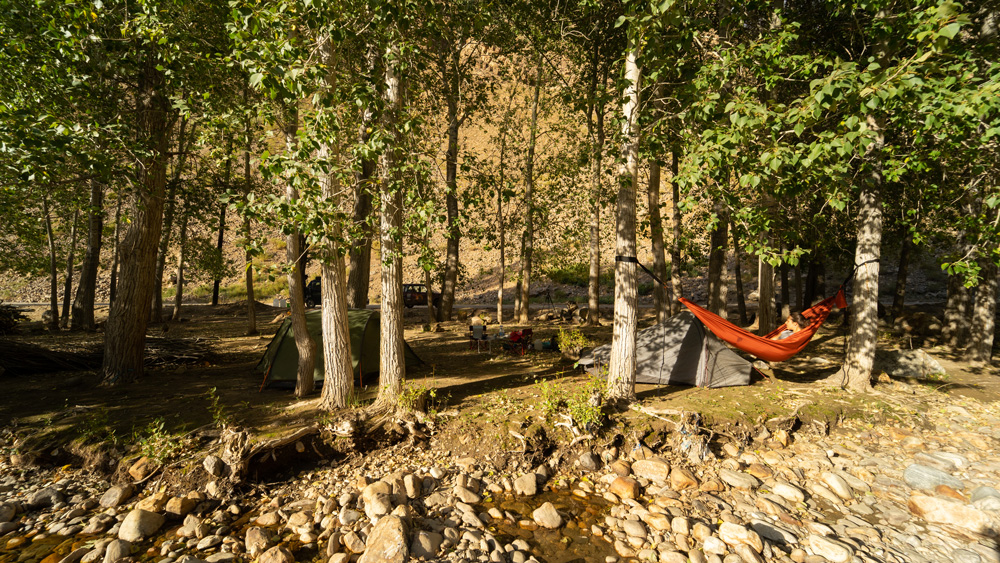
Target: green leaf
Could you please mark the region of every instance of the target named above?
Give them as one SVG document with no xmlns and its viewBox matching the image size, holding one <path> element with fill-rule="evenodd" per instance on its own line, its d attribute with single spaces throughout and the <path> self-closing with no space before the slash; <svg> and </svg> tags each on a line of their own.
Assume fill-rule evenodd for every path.
<svg viewBox="0 0 1000 563">
<path fill-rule="evenodd" d="M 955 22 L 947 25 L 939 31 L 938 35 L 945 37 L 948 39 L 953 39 L 960 29 L 962 24 Z"/>
</svg>

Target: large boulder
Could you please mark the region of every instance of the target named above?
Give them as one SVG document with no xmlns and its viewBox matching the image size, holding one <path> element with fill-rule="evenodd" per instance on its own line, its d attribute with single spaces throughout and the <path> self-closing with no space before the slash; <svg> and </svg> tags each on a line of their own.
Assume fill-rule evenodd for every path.
<svg viewBox="0 0 1000 563">
<path fill-rule="evenodd" d="M 403 563 L 409 560 L 409 552 L 408 531 L 405 523 L 399 516 L 391 515 L 379 519 L 368 538 L 366 550 L 359 560 L 359 563 Z"/>
<path fill-rule="evenodd" d="M 163 515 L 141 509 L 133 509 L 122 522 L 118 535 L 119 539 L 131 542 L 135 542 L 140 541 L 150 536 L 160 529 L 164 523 L 165 519 Z"/>
</svg>

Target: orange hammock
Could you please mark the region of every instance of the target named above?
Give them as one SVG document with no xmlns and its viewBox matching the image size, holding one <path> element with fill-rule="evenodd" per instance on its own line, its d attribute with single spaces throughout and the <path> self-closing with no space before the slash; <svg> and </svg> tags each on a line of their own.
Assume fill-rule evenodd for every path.
<svg viewBox="0 0 1000 563">
<path fill-rule="evenodd" d="M 714 335 L 734 346 L 763 360 L 771 362 L 779 362 L 787 360 L 803 350 L 814 334 L 827 318 L 834 307 L 846 308 L 847 304 L 843 287 L 833 296 L 800 313 L 810 321 L 808 326 L 782 340 L 770 340 L 784 330 L 784 324 L 772 332 L 764 336 L 755 335 L 731 323 L 717 315 L 683 298 L 679 299 Z"/>
</svg>

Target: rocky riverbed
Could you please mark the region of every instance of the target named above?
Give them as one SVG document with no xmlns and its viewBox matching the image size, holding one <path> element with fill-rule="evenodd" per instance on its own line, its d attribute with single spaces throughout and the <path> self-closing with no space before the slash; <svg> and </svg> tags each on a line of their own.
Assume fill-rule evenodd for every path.
<svg viewBox="0 0 1000 563">
<path fill-rule="evenodd" d="M 227 471 L 213 455 L 196 469 L 206 473 L 206 487 L 178 491 L 152 480 L 114 484 L 72 468 L 16 468 L 8 457 L 0 459 L 0 563 L 115 563 L 119 561 L 288 563 L 292 561 L 373 562 L 420 561 L 521 563 L 586 561 L 737 562 L 1000 562 L 1000 493 L 995 488 L 1000 477 L 1000 414 L 995 404 L 954 397 L 917 385 L 895 384 L 894 393 L 912 396 L 914 408 L 889 425 L 875 425 L 851 418 L 830 431 L 816 423 L 789 430 L 761 425 L 759 433 L 744 440 L 716 433 L 691 434 L 682 423 L 667 439 L 651 445 L 636 436 L 578 442 L 573 449 L 557 449 L 541 465 L 505 473 L 488 461 L 430 447 L 424 450 L 401 444 L 336 461 L 324 461 L 275 482 L 249 484 L 230 494 L 213 479 Z"/>
</svg>

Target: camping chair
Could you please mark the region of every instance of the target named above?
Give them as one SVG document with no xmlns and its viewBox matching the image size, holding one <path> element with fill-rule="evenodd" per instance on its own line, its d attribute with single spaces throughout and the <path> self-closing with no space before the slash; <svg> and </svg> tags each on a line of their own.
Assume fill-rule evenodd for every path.
<svg viewBox="0 0 1000 563">
<path fill-rule="evenodd" d="M 469 349 L 471 350 L 475 344 L 477 351 L 481 351 L 481 347 L 488 344 L 485 325 L 469 325 L 470 334 Z"/>
<path fill-rule="evenodd" d="M 532 344 L 532 329 L 524 329 L 521 331 L 516 331 L 511 333 L 510 338 L 510 345 L 506 350 L 512 355 L 524 356 L 531 348 Z"/>
</svg>

